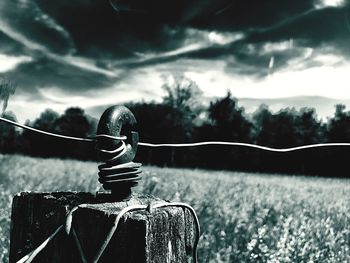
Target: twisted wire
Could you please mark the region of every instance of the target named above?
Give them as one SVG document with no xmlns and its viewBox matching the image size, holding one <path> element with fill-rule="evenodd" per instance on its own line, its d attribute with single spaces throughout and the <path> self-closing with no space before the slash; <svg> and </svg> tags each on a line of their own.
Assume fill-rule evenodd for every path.
<svg viewBox="0 0 350 263">
<path fill-rule="evenodd" d="M 41 244 L 35 249 L 31 252 L 26 255 L 16 262 L 17 263 L 28 263 L 32 262 L 35 257 L 41 252 L 56 235 L 63 229 L 63 225 L 61 225 Z"/>
<path fill-rule="evenodd" d="M 104 163 L 98 166 L 99 172 L 99 182 L 103 184 L 104 189 L 111 190 L 117 189 L 117 187 L 120 192 L 120 184 L 123 184 L 124 188 L 126 183 L 130 186 L 128 188 L 137 185 L 137 181 L 141 179 L 140 172 L 141 174 L 140 163 L 129 162 L 123 163 L 122 159 L 127 150 L 126 144 L 124 140 L 119 140 L 119 142 L 114 149 L 108 150 L 103 147 L 99 147 L 99 139 L 97 139 L 97 144 L 95 148 L 100 154 L 100 158 Z"/>
<path fill-rule="evenodd" d="M 193 246 L 193 251 L 192 255 L 194 263 L 198 262 L 197 254 L 197 250 L 200 236 L 200 226 L 198 217 L 194 209 L 190 205 L 183 203 L 177 202 L 162 203 L 145 205 L 130 205 L 124 208 L 119 212 L 114 221 L 113 225 L 106 238 L 102 243 L 97 253 L 92 262 L 94 263 L 98 263 L 106 248 L 110 242 L 119 225 L 121 218 L 127 213 L 135 211 L 144 210 L 149 211 L 147 212 L 152 213 L 154 209 L 165 207 L 178 207 L 188 209 L 193 217 L 196 230 L 195 238 Z M 73 233 L 73 237 L 79 251 L 80 257 L 83 263 L 86 263 L 87 261 L 85 254 L 82 248 L 81 243 L 73 226 L 72 227 L 73 216 L 74 212 L 81 208 L 86 208 L 89 204 L 82 204 L 72 208 L 67 215 L 66 220 L 64 224 L 59 226 L 46 240 L 35 249 L 20 259 L 15 263 L 31 263 L 35 258 L 54 238 L 60 231 L 64 229 L 66 234 L 69 236 L 71 231 Z"/>
<path fill-rule="evenodd" d="M 124 214 L 133 211 L 141 210 L 145 210 L 150 212 L 154 209 L 165 207 L 179 207 L 183 208 L 188 209 L 193 217 L 196 229 L 195 240 L 193 246 L 193 253 L 192 255 L 194 263 L 198 262 L 197 254 L 197 250 L 199 241 L 200 233 L 200 227 L 199 220 L 194 209 L 189 205 L 184 203 L 176 202 L 171 203 L 164 203 L 144 205 L 132 205 L 128 206 L 121 210 L 121 211 L 116 218 L 114 222 L 113 226 L 108 234 L 106 239 L 103 242 L 97 254 L 92 263 L 97 263 L 105 250 L 111 239 L 116 231 L 120 221 Z M 149 208 L 152 207 L 152 210 Z"/>
</svg>

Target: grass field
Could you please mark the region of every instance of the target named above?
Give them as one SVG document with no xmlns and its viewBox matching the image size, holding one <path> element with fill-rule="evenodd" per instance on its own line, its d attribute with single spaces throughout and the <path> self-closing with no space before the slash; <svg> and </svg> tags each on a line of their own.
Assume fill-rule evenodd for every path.
<svg viewBox="0 0 350 263">
<path fill-rule="evenodd" d="M 175 201 L 182 201 L 193 205 L 199 217 L 202 230 L 199 247 L 199 262 L 350 262 L 350 180 L 345 180 L 260 174 L 252 174 L 221 171 L 210 171 L 190 169 L 176 169 L 149 167 L 143 167 L 144 178 L 135 191 L 141 193 L 150 194 Z M 7 262 L 9 242 L 11 199 L 15 193 L 23 191 L 95 191 L 100 189 L 97 180 L 97 163 L 50 159 L 41 159 L 19 156 L 0 155 L 0 262 Z"/>
</svg>

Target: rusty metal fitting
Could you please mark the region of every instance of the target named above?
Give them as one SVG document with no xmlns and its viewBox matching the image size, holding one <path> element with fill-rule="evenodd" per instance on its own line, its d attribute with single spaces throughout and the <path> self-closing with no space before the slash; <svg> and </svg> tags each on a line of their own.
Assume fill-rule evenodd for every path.
<svg viewBox="0 0 350 263">
<path fill-rule="evenodd" d="M 129 109 L 123 106 L 112 106 L 103 113 L 100 119 L 98 126 L 96 138 L 97 141 L 96 148 L 99 154 L 99 159 L 105 163 L 98 166 L 99 170 L 99 182 L 103 184 L 104 189 L 113 191 L 112 192 L 113 199 L 120 201 L 128 199 L 131 194 L 131 187 L 136 186 L 137 185 L 137 181 L 141 179 L 140 175 L 141 171 L 140 168 L 142 164 L 132 162 L 136 154 L 139 137 L 135 127 L 137 123 L 135 117 Z M 126 138 L 122 139 L 124 135 Z"/>
</svg>

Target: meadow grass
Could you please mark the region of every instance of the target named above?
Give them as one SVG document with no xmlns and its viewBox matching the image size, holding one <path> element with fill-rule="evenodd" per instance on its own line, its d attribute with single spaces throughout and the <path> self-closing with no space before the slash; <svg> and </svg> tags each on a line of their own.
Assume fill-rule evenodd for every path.
<svg viewBox="0 0 350 263">
<path fill-rule="evenodd" d="M 186 202 L 194 207 L 199 217 L 202 230 L 199 247 L 199 262 L 350 262 L 350 181 L 345 179 L 330 179 L 311 177 L 240 173 L 224 171 L 212 171 L 192 169 L 180 169 L 149 167 L 143 168 L 143 179 L 134 192 L 145 194 L 152 194 L 167 200 Z M 17 192 L 27 191 L 45 192 L 50 191 L 87 191 L 94 192 L 100 189 L 97 179 L 97 163 L 66 160 L 33 158 L 14 155 L 0 155 L 0 262 L 8 262 L 11 203 L 12 198 Z"/>
</svg>

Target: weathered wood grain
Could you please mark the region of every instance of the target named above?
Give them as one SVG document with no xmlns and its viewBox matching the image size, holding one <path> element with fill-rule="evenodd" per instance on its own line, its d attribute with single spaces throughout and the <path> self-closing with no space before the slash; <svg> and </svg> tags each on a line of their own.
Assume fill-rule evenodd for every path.
<svg viewBox="0 0 350 263">
<path fill-rule="evenodd" d="M 131 204 L 148 204 L 152 201 L 160 201 L 154 197 L 134 196 L 128 202 L 106 203 L 105 196 L 97 196 L 87 193 L 59 193 L 23 193 L 14 197 L 13 203 L 12 214 L 10 255 L 10 263 L 14 263 L 39 245 L 61 225 L 65 222 L 67 211 L 80 204 L 90 204 L 85 208 L 80 208 L 73 215 L 73 226 L 79 238 L 83 250 L 88 262 L 91 262 L 113 225 L 116 215 L 125 207 Z M 145 211 L 133 211 L 123 217 L 117 229 L 99 262 L 148 263 L 181 263 L 188 262 L 192 255 L 193 245 L 192 217 L 181 208 L 173 207 L 155 209 L 152 213 Z M 72 235 L 68 237 L 62 230 L 47 247 L 37 257 L 34 262 L 46 262 L 59 263 L 82 262 Z"/>
</svg>

